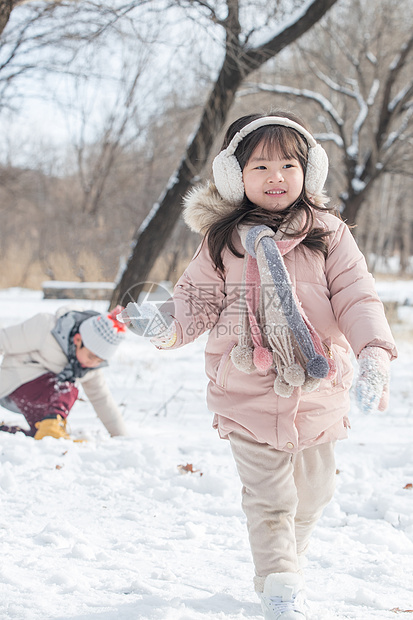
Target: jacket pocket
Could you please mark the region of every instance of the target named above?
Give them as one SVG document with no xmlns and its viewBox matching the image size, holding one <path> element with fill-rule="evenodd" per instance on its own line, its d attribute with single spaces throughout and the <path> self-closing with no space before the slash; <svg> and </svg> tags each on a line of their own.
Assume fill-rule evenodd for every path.
<svg viewBox="0 0 413 620">
<path fill-rule="evenodd" d="M 232 365 L 231 354 L 236 344 L 232 342 L 226 350 L 222 356 L 217 370 L 216 383 L 217 386 L 223 388 L 221 389 L 226 389 L 228 376 Z"/>
</svg>

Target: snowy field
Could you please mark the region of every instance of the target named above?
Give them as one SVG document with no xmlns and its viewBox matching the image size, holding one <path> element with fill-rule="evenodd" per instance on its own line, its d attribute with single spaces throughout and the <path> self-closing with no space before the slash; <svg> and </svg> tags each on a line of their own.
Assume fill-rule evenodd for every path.
<svg viewBox="0 0 413 620">
<path fill-rule="evenodd" d="M 159 352 L 148 343 L 129 334 L 107 372 L 108 383 L 124 412 L 131 436 L 111 439 L 87 402 L 77 402 L 69 418 L 72 435 L 89 439 L 85 444 L 47 438 L 38 442 L 25 436 L 0 433 L 0 536 L 2 542 L 0 568 L 0 619 L 45 620 L 51 619 L 80 620 L 263 620 L 252 584 L 253 571 L 244 518 L 240 505 L 241 488 L 227 442 L 220 440 L 211 426 L 212 415 L 206 410 L 203 365 L 204 337 L 192 345 L 173 352 Z M 413 618 L 413 335 L 413 307 L 407 305 L 399 308 L 400 323 L 393 325 L 401 356 L 392 365 L 392 392 L 389 412 L 365 417 L 352 407 L 350 439 L 337 444 L 337 492 L 314 533 L 305 571 L 311 620 L 354 619 L 359 620 Z M 40 292 L 14 289 L 0 291 L 0 326 L 8 326 L 41 311 L 53 311 L 67 301 L 43 300 Z M 377 282 L 382 298 L 413 302 L 413 280 Z M 8 422 L 22 423 L 23 418 L 1 408 L 0 415 Z M 105 311 L 103 302 L 90 302 L 86 306 Z M 185 465 L 190 465 L 195 472 L 181 473 Z"/>
</svg>

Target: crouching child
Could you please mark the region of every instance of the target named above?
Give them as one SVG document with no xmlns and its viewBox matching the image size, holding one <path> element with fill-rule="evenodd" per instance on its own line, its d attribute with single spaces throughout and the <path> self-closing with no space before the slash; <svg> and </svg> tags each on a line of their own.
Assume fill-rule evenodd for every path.
<svg viewBox="0 0 413 620">
<path fill-rule="evenodd" d="M 111 436 L 126 435 L 126 428 L 121 413 L 107 385 L 102 368 L 106 366 L 125 336 L 125 326 L 116 320 L 116 314 L 122 309 L 118 306 L 111 314 L 103 314 L 90 310 L 86 311 L 70 310 L 66 307 L 58 310 L 56 314 L 40 313 L 21 323 L 0 329 L 0 354 L 4 355 L 0 368 L 0 405 L 9 410 L 23 415 L 29 426 L 29 430 L 16 426 L 0 425 L 0 430 L 13 433 L 20 431 L 39 440 L 46 436 L 71 439 L 66 427 L 67 418 L 79 394 L 79 384 L 81 384 L 94 409 Z"/>
</svg>

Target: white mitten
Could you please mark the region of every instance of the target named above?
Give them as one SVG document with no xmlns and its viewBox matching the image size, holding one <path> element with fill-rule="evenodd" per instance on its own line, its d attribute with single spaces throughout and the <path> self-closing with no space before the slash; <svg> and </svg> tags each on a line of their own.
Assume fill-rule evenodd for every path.
<svg viewBox="0 0 413 620">
<path fill-rule="evenodd" d="M 359 365 L 359 372 L 355 388 L 356 396 L 356 401 L 360 410 L 364 413 L 370 413 L 376 410 L 383 411 L 387 408 L 389 396 L 390 358 L 388 352 L 383 348 L 371 346 L 373 347 L 365 347 L 361 352 L 358 359 Z"/>
</svg>

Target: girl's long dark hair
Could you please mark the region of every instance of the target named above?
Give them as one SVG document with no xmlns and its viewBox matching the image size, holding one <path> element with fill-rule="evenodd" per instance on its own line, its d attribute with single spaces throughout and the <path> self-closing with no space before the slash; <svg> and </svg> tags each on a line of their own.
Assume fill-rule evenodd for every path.
<svg viewBox="0 0 413 620">
<path fill-rule="evenodd" d="M 296 217 L 297 213 L 302 213 L 303 223 L 301 228 L 288 236 L 297 237 L 306 234 L 305 239 L 300 243 L 314 251 L 318 251 L 326 256 L 328 250 L 327 239 L 331 233 L 327 230 L 314 227 L 314 210 L 326 211 L 326 204 L 318 205 L 314 204 L 307 196 L 303 187 L 302 193 L 294 203 L 281 212 L 270 212 L 255 205 L 245 196 L 243 202 L 230 213 L 213 224 L 209 229 L 206 237 L 210 254 L 216 269 L 223 274 L 224 270 L 222 254 L 226 246 L 236 257 L 243 258 L 234 245 L 234 231 L 239 224 L 266 225 L 276 231 L 281 225 L 285 226 Z M 302 167 L 305 176 L 308 156 L 308 146 L 304 137 L 297 131 L 291 128 L 279 125 L 266 125 L 247 135 L 240 143 L 234 152 L 242 171 L 247 163 L 252 153 L 258 145 L 262 145 L 263 153 L 269 158 L 275 153 L 285 159 L 297 159 Z M 261 118 L 262 114 L 243 116 L 229 127 L 223 142 L 222 150 L 226 148 L 236 133 L 246 125 L 254 120 Z M 301 119 L 290 113 L 282 111 L 269 115 L 287 118 L 296 122 L 305 127 Z"/>
</svg>

